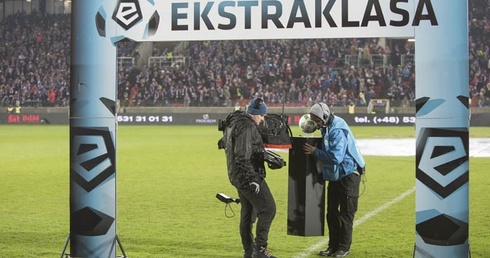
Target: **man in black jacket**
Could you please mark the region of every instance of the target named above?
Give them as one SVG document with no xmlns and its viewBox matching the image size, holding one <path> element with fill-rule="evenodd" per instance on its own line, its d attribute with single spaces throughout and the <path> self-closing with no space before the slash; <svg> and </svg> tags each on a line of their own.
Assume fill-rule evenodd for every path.
<svg viewBox="0 0 490 258">
<path fill-rule="evenodd" d="M 260 258 L 264 257 L 273 258 L 272 254 L 268 251 L 268 236 L 271 224 L 275 216 L 276 210 L 275 201 L 265 180 L 266 173 L 264 163 L 265 148 L 260 134 L 257 125 L 264 121 L 264 117 L 267 112 L 267 106 L 261 98 L 256 98 L 251 100 L 246 113 L 239 113 L 228 118 L 227 119 L 223 137 L 223 143 L 226 155 L 229 180 L 237 189 L 241 205 L 240 232 L 245 258 L 255 257 Z M 254 211 L 257 214 L 255 245 L 252 231 Z"/>
</svg>

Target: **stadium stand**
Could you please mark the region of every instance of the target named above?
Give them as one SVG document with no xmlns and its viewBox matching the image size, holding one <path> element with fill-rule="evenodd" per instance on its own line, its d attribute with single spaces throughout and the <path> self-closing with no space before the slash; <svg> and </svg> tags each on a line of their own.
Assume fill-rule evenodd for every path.
<svg viewBox="0 0 490 258">
<path fill-rule="evenodd" d="M 334 107 L 367 106 L 372 98 L 389 99 L 392 106 L 408 107 L 415 104 L 415 64 L 413 58 L 415 51 L 413 43 L 406 40 L 364 38 L 358 39 L 251 40 L 237 41 L 200 41 L 164 48 L 154 47 L 148 62 L 137 52 L 138 43 L 127 41 L 118 43 L 119 70 L 118 79 L 118 99 L 121 107 L 156 106 L 225 106 L 244 105 L 253 96 L 261 96 L 272 106 L 281 106 L 284 95 L 286 106 L 307 106 L 317 101 L 323 101 Z M 1 31 L 0 40 L 0 108 L 18 103 L 22 106 L 69 107 L 70 59 L 70 14 L 44 14 L 34 11 L 29 14 L 20 12 L 5 18 L 0 24 Z M 472 107 L 490 107 L 490 23 L 488 15 L 490 9 L 488 1 L 469 1 L 469 91 Z"/>
</svg>

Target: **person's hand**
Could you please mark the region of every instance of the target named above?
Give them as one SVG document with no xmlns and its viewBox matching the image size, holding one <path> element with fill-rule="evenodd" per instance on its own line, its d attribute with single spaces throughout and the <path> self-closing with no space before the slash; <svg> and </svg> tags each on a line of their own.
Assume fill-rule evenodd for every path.
<svg viewBox="0 0 490 258">
<path fill-rule="evenodd" d="M 249 185 L 251 190 L 256 194 L 258 194 L 260 191 L 260 185 L 256 182 L 251 182 Z"/>
<path fill-rule="evenodd" d="M 307 143 L 306 142 L 303 146 L 303 151 L 304 149 L 305 154 L 309 155 L 313 153 L 316 147 L 311 145 Z"/>
</svg>

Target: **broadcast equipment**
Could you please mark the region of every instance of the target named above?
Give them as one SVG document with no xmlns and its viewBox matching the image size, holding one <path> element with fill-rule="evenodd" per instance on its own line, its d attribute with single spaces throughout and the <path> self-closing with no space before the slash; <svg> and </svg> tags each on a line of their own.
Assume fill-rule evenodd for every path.
<svg viewBox="0 0 490 258">
<path fill-rule="evenodd" d="M 266 150 L 264 159 L 267 163 L 269 168 L 272 169 L 279 169 L 286 165 L 286 163 L 283 158 L 279 155 L 269 150 Z"/>
<path fill-rule="evenodd" d="M 234 202 L 238 204 L 240 203 L 240 199 L 238 198 L 233 198 L 226 195 L 222 193 L 217 193 L 216 196 L 217 199 L 226 204 L 228 204 Z"/>
</svg>

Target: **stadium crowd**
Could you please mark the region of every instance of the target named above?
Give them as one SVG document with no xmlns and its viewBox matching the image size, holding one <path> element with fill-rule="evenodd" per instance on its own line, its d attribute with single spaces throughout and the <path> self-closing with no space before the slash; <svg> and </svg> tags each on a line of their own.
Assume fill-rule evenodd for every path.
<svg viewBox="0 0 490 258">
<path fill-rule="evenodd" d="M 415 98 L 415 67 L 412 61 L 401 62 L 401 55 L 415 55 L 414 45 L 406 40 L 393 41 L 392 49 L 382 44 L 381 39 L 362 38 L 355 39 L 246 40 L 240 41 L 209 41 L 189 42 L 186 51 L 154 49 L 154 56 L 186 56 L 186 63 L 146 66 L 120 66 L 118 76 L 118 98 L 121 107 L 133 106 L 233 106 L 236 102 L 245 103 L 253 96 L 262 96 L 270 106 L 280 105 L 284 95 L 286 105 L 307 106 L 321 100 L 331 106 L 366 106 L 373 97 L 389 99 L 401 106 L 413 105 Z M 1 31 L 0 40 L 0 107 L 18 104 L 25 106 L 69 106 L 70 60 L 70 15 L 47 15 L 34 11 L 29 14 L 20 12 L 5 19 L 0 24 Z M 472 106 L 490 107 L 490 20 L 488 16 L 490 9 L 488 1 L 469 1 L 469 91 Z M 125 42 L 118 46 L 118 56 L 133 56 L 136 44 Z M 371 61 L 371 55 L 385 55 L 391 58 L 388 65 L 382 66 Z M 360 56 L 361 65 L 346 63 L 345 55 Z"/>
</svg>

